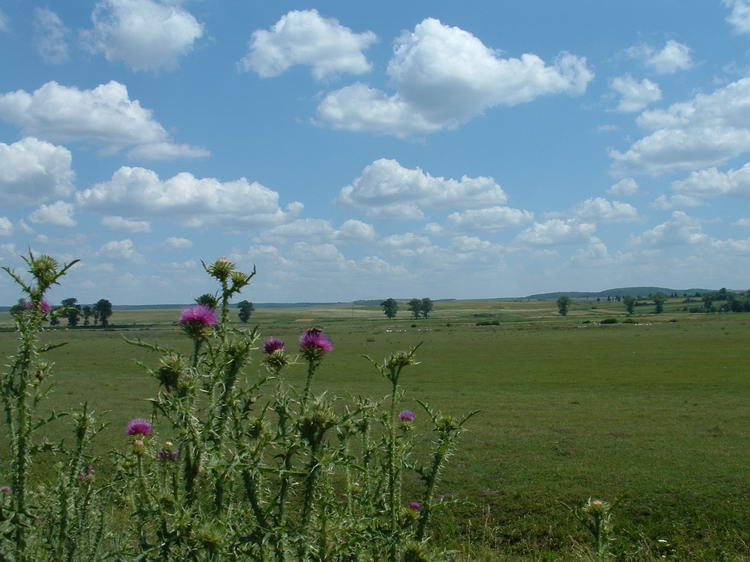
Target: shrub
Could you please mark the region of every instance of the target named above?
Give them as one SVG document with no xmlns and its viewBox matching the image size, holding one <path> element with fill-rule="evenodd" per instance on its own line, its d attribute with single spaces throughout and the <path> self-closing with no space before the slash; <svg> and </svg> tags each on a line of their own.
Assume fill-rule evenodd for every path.
<svg viewBox="0 0 750 562">
<path fill-rule="evenodd" d="M 614 324 L 618 323 L 618 320 L 615 318 L 605 318 L 600 321 L 600 324 L 605 325 L 610 324 Z"/>
</svg>

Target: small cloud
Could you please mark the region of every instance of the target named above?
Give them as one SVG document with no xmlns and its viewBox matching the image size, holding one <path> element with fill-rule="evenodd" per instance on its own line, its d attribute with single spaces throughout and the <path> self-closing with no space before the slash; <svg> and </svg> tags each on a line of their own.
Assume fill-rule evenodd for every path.
<svg viewBox="0 0 750 562">
<path fill-rule="evenodd" d="M 163 241 L 163 245 L 164 247 L 175 250 L 183 250 L 191 248 L 193 245 L 192 241 L 188 239 L 180 237 L 169 237 Z"/>
<path fill-rule="evenodd" d="M 44 61 L 51 64 L 58 64 L 68 61 L 70 58 L 68 47 L 67 38 L 70 32 L 56 13 L 47 8 L 36 8 L 34 14 L 34 20 L 33 43 L 36 49 Z"/>
<path fill-rule="evenodd" d="M 13 232 L 14 229 L 13 224 L 8 218 L 4 217 L 0 217 L 0 236 L 10 236 Z"/>
<path fill-rule="evenodd" d="M 132 233 L 147 233 L 151 231 L 151 224 L 147 221 L 132 220 L 119 216 L 106 216 L 101 219 L 102 225 L 112 230 L 129 232 Z"/>
<path fill-rule="evenodd" d="M 48 205 L 44 204 L 30 214 L 29 218 L 33 223 L 44 224 L 48 224 L 65 227 L 72 227 L 78 225 L 74 218 L 74 208 L 72 204 L 62 201 L 58 201 Z"/>
<path fill-rule="evenodd" d="M 648 105 L 661 99 L 662 95 L 660 88 L 657 84 L 647 79 L 639 81 L 628 75 L 613 78 L 610 87 L 618 93 L 621 97 L 616 110 L 622 112 L 637 112 L 642 110 Z"/>
<path fill-rule="evenodd" d="M 660 51 L 649 45 L 644 43 L 640 43 L 626 50 L 626 54 L 631 57 L 643 60 L 644 64 L 659 74 L 672 74 L 680 70 L 684 70 L 689 69 L 692 65 L 691 50 L 688 46 L 673 40 L 668 40 L 665 45 Z"/>
<path fill-rule="evenodd" d="M 614 184 L 608 189 L 608 193 L 615 196 L 622 197 L 631 196 L 636 194 L 638 190 L 638 184 L 632 177 L 628 177 L 620 180 Z"/>
</svg>

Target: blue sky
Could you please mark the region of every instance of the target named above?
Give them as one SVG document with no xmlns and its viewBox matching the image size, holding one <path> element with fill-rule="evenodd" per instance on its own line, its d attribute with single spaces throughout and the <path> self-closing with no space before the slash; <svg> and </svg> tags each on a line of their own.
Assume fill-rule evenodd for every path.
<svg viewBox="0 0 750 562">
<path fill-rule="evenodd" d="M 177 0 L 110 0 L 63 2 L 1 0 L 0 19 L 0 263 L 17 267 L 26 248 L 81 262 L 51 297 L 52 302 L 74 295 L 83 303 L 106 298 L 117 304 L 185 302 L 211 289 L 199 261 L 225 256 L 259 273 L 247 297 L 255 301 L 337 301 L 388 297 L 475 298 L 517 296 L 557 290 L 593 290 L 636 285 L 746 289 L 750 248 L 750 0 L 578 2 L 320 2 L 316 3 Z M 0 303 L 13 303 L 19 294 L 7 278 L 1 278 Z"/>
</svg>

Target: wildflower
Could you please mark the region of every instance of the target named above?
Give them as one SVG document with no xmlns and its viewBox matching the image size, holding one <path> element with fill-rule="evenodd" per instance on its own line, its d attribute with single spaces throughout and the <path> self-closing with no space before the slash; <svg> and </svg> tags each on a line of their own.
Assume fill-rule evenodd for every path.
<svg viewBox="0 0 750 562">
<path fill-rule="evenodd" d="M 401 412 L 400 411 L 399 417 L 401 421 L 406 422 L 410 422 L 415 420 L 416 418 L 416 414 L 410 410 L 405 410 Z"/>
<path fill-rule="evenodd" d="M 283 352 L 285 348 L 285 343 L 281 340 L 277 338 L 270 338 L 265 341 L 263 345 L 263 352 L 269 355 L 276 352 Z"/>
<path fill-rule="evenodd" d="M 51 309 L 51 305 L 49 303 L 46 299 L 42 298 L 40 302 L 40 311 L 45 315 L 49 313 Z M 27 310 L 34 309 L 34 305 L 33 301 L 26 301 L 25 304 Z"/>
<path fill-rule="evenodd" d="M 409 508 L 415 511 L 420 511 L 422 506 L 421 502 L 413 501 L 409 503 Z"/>
<path fill-rule="evenodd" d="M 216 324 L 217 321 L 216 312 L 213 308 L 205 305 L 196 305 L 187 308 L 182 311 L 179 320 L 180 324 L 187 325 L 212 326 Z"/>
<path fill-rule="evenodd" d="M 89 465 L 78 474 L 77 478 L 79 481 L 83 481 L 91 477 L 93 477 L 94 471 L 94 467 L 91 465 Z"/>
<path fill-rule="evenodd" d="M 313 328 L 308 330 L 300 337 L 299 342 L 300 348 L 303 353 L 323 353 L 333 351 L 333 346 L 331 341 L 319 328 Z"/>
<path fill-rule="evenodd" d="M 179 457 L 179 451 L 174 451 L 167 449 L 162 449 L 157 452 L 155 456 L 156 460 L 161 461 L 176 461 Z"/>
<path fill-rule="evenodd" d="M 147 419 L 137 418 L 130 421 L 127 426 L 127 435 L 150 435 L 153 433 L 153 429 L 152 425 Z"/>
<path fill-rule="evenodd" d="M 217 317 L 215 309 L 205 305 L 196 305 L 187 308 L 182 311 L 179 320 L 188 335 L 192 338 L 198 339 L 202 337 L 205 328 L 216 325 L 217 321 Z"/>
<path fill-rule="evenodd" d="M 0 493 L 4 494 L 5 495 L 10 494 L 11 490 L 11 487 L 6 485 L 4 486 L 0 486 Z"/>
</svg>

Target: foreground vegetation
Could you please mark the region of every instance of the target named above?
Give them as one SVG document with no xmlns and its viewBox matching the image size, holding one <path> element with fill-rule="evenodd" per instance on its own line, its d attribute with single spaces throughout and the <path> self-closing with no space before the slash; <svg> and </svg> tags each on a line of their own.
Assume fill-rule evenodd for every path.
<svg viewBox="0 0 750 562">
<path fill-rule="evenodd" d="M 743 314 L 689 314 L 678 299 L 667 301 L 664 313 L 657 316 L 646 306 L 637 308 L 630 324 L 621 304 L 574 301 L 566 317 L 559 316 L 555 302 L 436 302 L 429 319 L 385 318 L 380 306 L 256 311 L 251 318 L 265 335 L 293 341 L 308 325 L 321 325 L 337 345 L 315 376 L 317 385 L 338 395 L 383 396 L 382 380 L 360 355 L 383 356 L 394 348 L 405 349 L 424 341 L 419 353 L 426 363 L 408 375 L 411 394 L 402 407 L 419 412 L 417 398 L 462 417 L 480 408 L 451 464 L 446 467 L 437 497 L 445 503 L 434 513 L 436 551 L 456 551 L 452 556 L 465 559 L 567 558 L 591 553 L 588 532 L 571 511 L 592 497 L 611 501 L 613 538 L 608 550 L 621 559 L 741 559 L 748 553 L 750 447 L 746 345 L 750 331 L 750 318 Z M 49 405 L 62 410 L 85 400 L 97 411 L 109 410 L 111 425 L 94 440 L 95 452 L 103 454 L 115 443 L 123 452 L 133 445 L 122 432 L 129 418 L 150 416 L 152 407 L 143 398 L 156 395 L 159 386 L 134 364 L 133 358 L 154 362 L 147 352 L 126 345 L 121 337 L 143 338 L 190 353 L 191 345 L 181 334 L 173 311 L 116 311 L 111 320 L 119 330 L 53 330 L 44 335 L 49 344 L 69 339 L 71 344 L 48 354 L 56 363 L 57 388 Z M 284 380 L 302 390 L 306 376 L 305 363 L 290 367 Z M 15 334 L 1 333 L 0 350 L 7 357 L 15 344 Z M 62 419 L 45 430 L 53 440 L 69 433 Z M 415 430 L 430 430 L 428 417 L 420 414 L 414 422 Z M 408 479 L 404 482 L 405 498 L 419 483 Z M 599 324 L 610 317 L 618 320 L 617 324 Z M 425 453 L 426 444 L 418 445 L 415 454 Z M 105 478 L 105 467 L 94 477 Z M 161 438 L 173 438 L 163 429 Z"/>
</svg>

